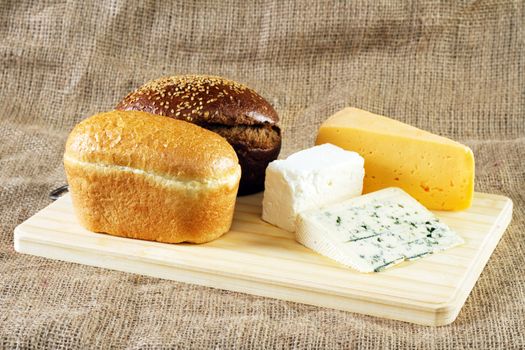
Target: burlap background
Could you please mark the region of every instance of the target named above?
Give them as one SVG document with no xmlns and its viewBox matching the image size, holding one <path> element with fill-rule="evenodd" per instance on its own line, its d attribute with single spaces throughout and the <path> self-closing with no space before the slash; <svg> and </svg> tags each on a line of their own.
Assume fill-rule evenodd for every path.
<svg viewBox="0 0 525 350">
<path fill-rule="evenodd" d="M 200 348 L 521 348 L 525 347 L 525 164 L 525 3 L 521 1 L 372 1 L 297 3 L 278 1 L 167 2 L 81 1 L 63 2 L 0 1 L 0 225 L 0 345 L 5 348 L 155 348 L 159 347 Z M 274 104 L 281 117 L 285 140 L 283 154 L 310 145 L 320 121 L 342 106 L 351 105 L 388 115 L 465 143 L 473 148 L 477 162 L 477 190 L 509 195 L 516 204 L 514 218 L 454 325 L 432 328 L 111 271 L 16 254 L 13 249 L 13 228 L 48 203 L 48 191 L 65 182 L 61 159 L 65 137 L 74 124 L 93 113 L 108 110 L 131 89 L 154 77 L 185 72 L 213 73 L 242 81 L 256 88 Z"/>
</svg>

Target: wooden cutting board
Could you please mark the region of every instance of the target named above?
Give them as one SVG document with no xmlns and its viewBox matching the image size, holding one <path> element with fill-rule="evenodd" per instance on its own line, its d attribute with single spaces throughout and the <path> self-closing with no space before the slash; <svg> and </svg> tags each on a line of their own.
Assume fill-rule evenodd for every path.
<svg viewBox="0 0 525 350">
<path fill-rule="evenodd" d="M 411 262 L 406 262 L 380 273 L 362 274 L 345 267 L 298 244 L 292 234 L 261 221 L 261 194 L 239 198 L 231 231 L 216 241 L 201 245 L 181 244 L 175 245 L 129 239 L 94 233 L 83 229 L 76 220 L 69 195 L 62 197 L 17 227 L 14 236 L 16 251 L 54 259 L 73 262 L 251 294 L 427 325 L 445 325 L 454 321 L 511 219 L 513 205 L 509 198 L 497 195 L 476 193 L 472 207 L 463 212 L 434 212 L 466 240 L 464 245 Z"/>
</svg>

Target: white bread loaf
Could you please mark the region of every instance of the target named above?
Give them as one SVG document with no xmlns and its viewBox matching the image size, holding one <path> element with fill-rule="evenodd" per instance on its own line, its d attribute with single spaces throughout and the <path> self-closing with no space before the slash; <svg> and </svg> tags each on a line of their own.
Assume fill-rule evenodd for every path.
<svg viewBox="0 0 525 350">
<path fill-rule="evenodd" d="M 235 151 L 221 136 L 192 124 L 139 111 L 113 111 L 93 116 L 81 122 L 73 129 L 67 141 L 64 162 L 75 211 L 82 225 L 92 231 L 133 238 L 172 243 L 184 242 L 203 243 L 217 238 L 229 230 L 231 224 L 241 171 Z"/>
</svg>

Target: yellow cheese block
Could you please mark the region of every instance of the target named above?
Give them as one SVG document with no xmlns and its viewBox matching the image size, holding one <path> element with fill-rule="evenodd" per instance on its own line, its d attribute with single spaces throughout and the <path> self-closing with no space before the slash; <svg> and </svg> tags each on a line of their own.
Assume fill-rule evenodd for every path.
<svg viewBox="0 0 525 350">
<path fill-rule="evenodd" d="M 428 208 L 434 210 L 460 210 L 468 208 L 471 204 L 474 190 L 474 158 L 471 149 L 459 143 L 392 119 L 355 108 L 345 108 L 331 117 L 322 124 L 317 137 L 316 144 L 331 143 L 347 150 L 358 152 L 365 160 L 365 175 L 363 192 L 366 193 L 389 187 L 399 187 L 403 189 Z"/>
</svg>

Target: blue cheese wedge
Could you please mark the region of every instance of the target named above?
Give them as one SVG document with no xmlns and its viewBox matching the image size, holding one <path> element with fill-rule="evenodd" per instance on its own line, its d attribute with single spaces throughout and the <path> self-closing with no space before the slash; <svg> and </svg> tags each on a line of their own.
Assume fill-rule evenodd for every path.
<svg viewBox="0 0 525 350">
<path fill-rule="evenodd" d="M 361 272 L 377 272 L 407 260 L 414 260 L 464 243 L 463 239 L 442 222 L 437 217 L 404 191 L 398 188 L 388 188 L 336 204 L 298 214 L 296 237 L 297 241 L 307 247 L 323 255 Z"/>
</svg>

